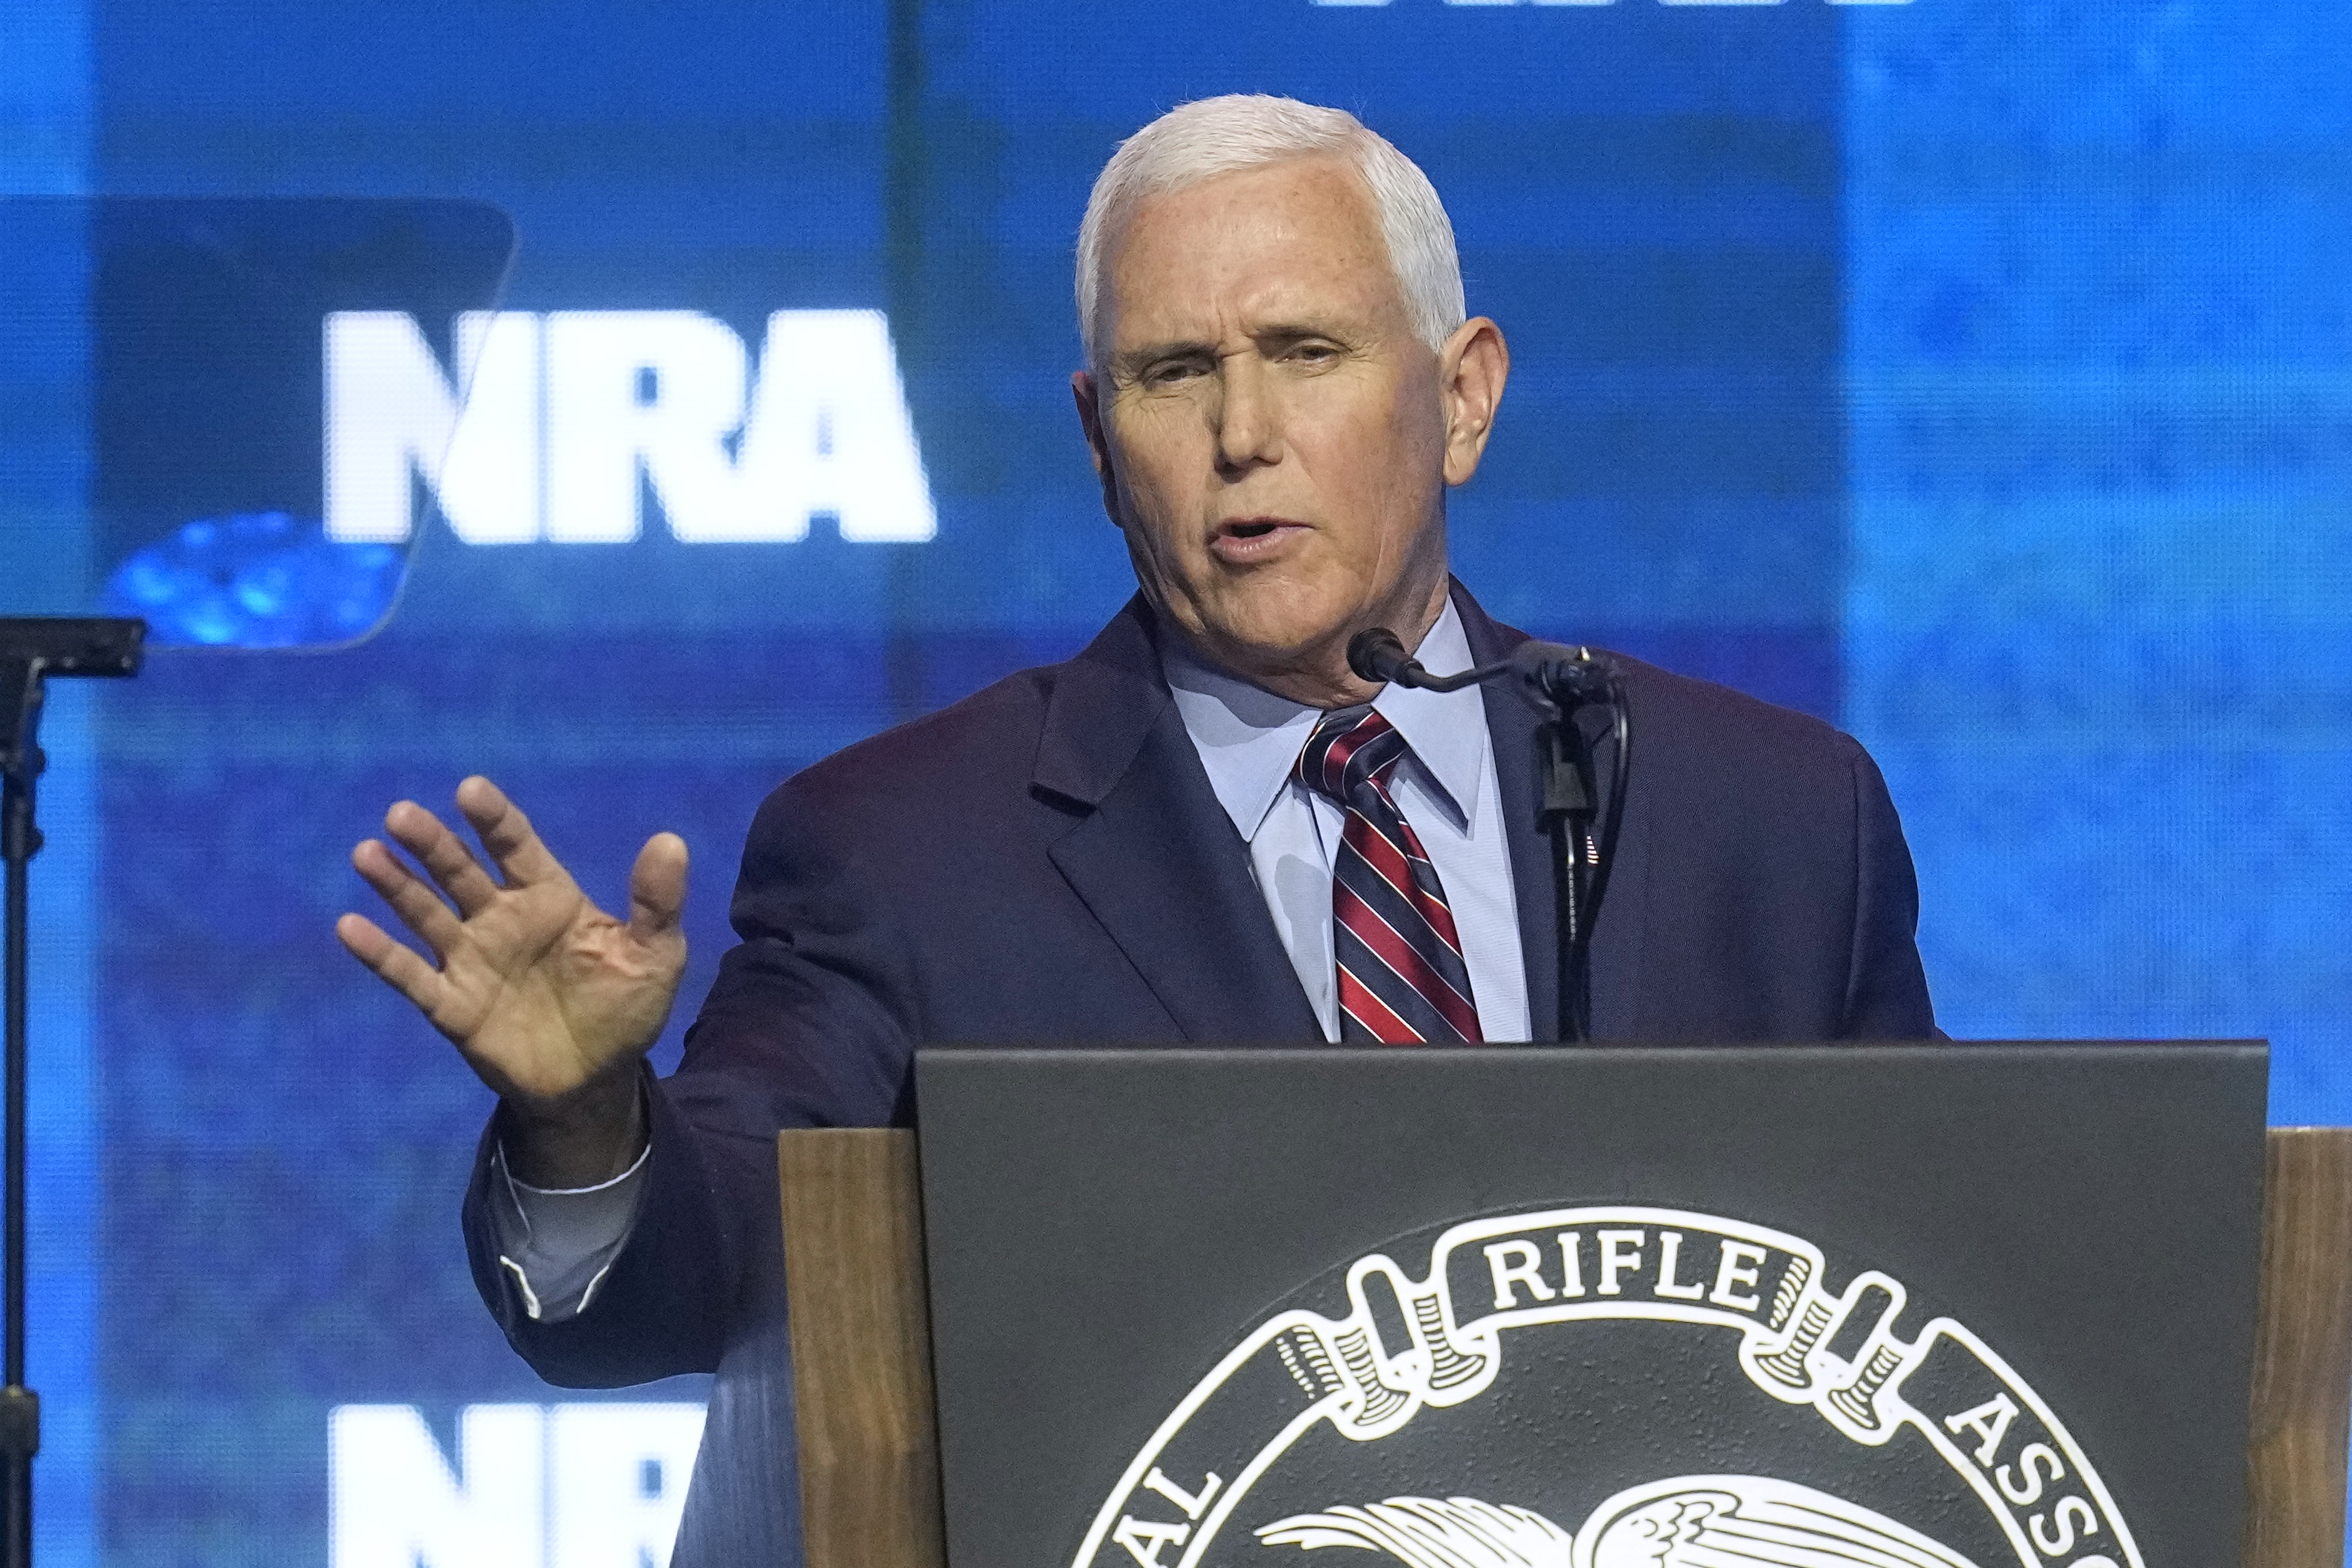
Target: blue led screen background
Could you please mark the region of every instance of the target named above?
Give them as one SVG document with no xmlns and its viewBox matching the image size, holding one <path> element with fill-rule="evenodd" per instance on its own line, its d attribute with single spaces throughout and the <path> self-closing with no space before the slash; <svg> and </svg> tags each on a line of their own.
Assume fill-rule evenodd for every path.
<svg viewBox="0 0 2352 1568">
<path fill-rule="evenodd" d="M 161 653 L 135 685 L 57 691 L 37 897 L 34 1373 L 49 1409 L 40 1530 L 52 1563 L 327 1563 L 331 1410 L 352 1404 L 415 1406 L 455 1462 L 462 1408 L 562 1402 L 504 1350 L 465 1278 L 455 1207 L 488 1098 L 446 1047 L 332 945 L 333 915 L 365 902 L 346 852 L 401 795 L 439 804 L 467 770 L 499 778 L 594 890 L 613 895 L 646 833 L 679 830 L 697 854 L 686 1015 L 725 945 L 724 891 L 752 808 L 782 776 L 842 745 L 1080 644 L 1131 588 L 1069 410 L 1068 247 L 1092 173 L 1125 131 L 1188 96 L 1265 89 L 1354 108 L 1430 170 L 1454 216 L 1473 303 L 1510 334 L 1516 373 L 1487 465 L 1453 509 L 1457 570 L 1499 614 L 1543 633 L 1597 641 L 1834 718 L 1883 761 L 1920 865 L 1924 950 L 1944 1024 L 1958 1036 L 2271 1036 L 2274 1122 L 2350 1122 L 2352 791 L 2352 21 L 2321 6 L 2260 16 L 2214 3 L 1915 0 L 1909 5 L 1377 5 L 887 0 L 838 6 L 163 5 L 154 0 L 64 0 L 0 16 L 0 193 L 466 198 L 504 210 L 519 235 L 507 311 L 703 311 L 756 347 L 775 310 L 885 312 L 938 519 L 927 543 L 855 543 L 820 518 L 799 543 L 680 544 L 650 494 L 633 543 L 471 545 L 430 521 L 390 627 L 340 653 Z M 116 476 L 162 435 L 108 412 L 105 276 L 47 264 L 0 279 L 50 388 L 0 431 L 0 613 L 90 603 L 134 537 Z M 692 1382 L 620 1398 L 693 1400 Z"/>
</svg>

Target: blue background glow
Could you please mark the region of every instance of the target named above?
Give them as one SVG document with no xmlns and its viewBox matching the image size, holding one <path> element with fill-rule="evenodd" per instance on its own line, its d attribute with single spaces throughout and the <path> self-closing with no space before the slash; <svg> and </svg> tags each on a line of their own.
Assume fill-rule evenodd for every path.
<svg viewBox="0 0 2352 1568">
<path fill-rule="evenodd" d="M 856 307 L 888 312 L 940 515 L 930 544 L 740 546 L 469 547 L 430 527 L 390 629 L 340 653 L 160 653 L 134 685 L 58 689 L 37 884 L 35 1379 L 47 1399 L 41 1542 L 52 1564 L 324 1563 L 327 1409 L 349 1400 L 417 1403 L 444 1426 L 460 1405 L 549 1397 L 497 1338 L 465 1277 L 454 1213 L 487 1096 L 446 1046 L 333 946 L 333 915 L 367 901 L 344 856 L 398 796 L 436 803 L 477 768 L 509 788 L 593 891 L 616 897 L 635 843 L 675 828 L 698 854 L 688 1009 L 726 944 L 723 891 L 752 808 L 780 777 L 842 745 L 1081 643 L 1131 587 L 1069 409 L 1068 246 L 1092 176 L 1121 134 L 1185 97 L 1265 89 L 1351 107 L 1425 165 L 1454 214 L 1474 308 L 1503 322 L 1517 361 L 1500 434 L 1454 513 L 1457 570 L 1496 613 L 1539 632 L 1600 642 L 1837 719 L 1883 761 L 1920 865 L 1924 951 L 1943 1022 L 1959 1036 L 2269 1036 L 2274 1122 L 2352 1122 L 2352 16 L 2187 0 L 1916 0 L 1906 5 L 1499 5 L 885 0 L 824 5 L 52 1 L 0 10 L 0 193 L 467 197 L 503 207 L 520 233 L 509 309 L 694 308 L 752 337 L 771 309 Z M 130 536 L 110 463 L 151 435 L 107 415 L 105 289 L 64 243 L 0 274 L 17 363 L 0 449 L 0 613 L 78 608 L 163 527 Z"/>
</svg>

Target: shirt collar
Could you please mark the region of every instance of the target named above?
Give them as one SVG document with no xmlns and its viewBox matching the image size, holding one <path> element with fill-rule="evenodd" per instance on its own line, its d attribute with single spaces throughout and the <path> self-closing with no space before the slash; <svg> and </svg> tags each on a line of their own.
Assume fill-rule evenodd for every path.
<svg viewBox="0 0 2352 1568">
<path fill-rule="evenodd" d="M 1377 695 L 1372 706 L 1402 734 L 1427 775 L 1450 803 L 1458 822 L 1467 829 L 1475 813 L 1488 742 L 1482 692 L 1476 685 L 1444 694 L 1391 684 Z M 1465 630 L 1450 596 L 1440 617 L 1414 654 L 1433 674 L 1450 674 L 1470 668 L 1473 663 Z"/>
<path fill-rule="evenodd" d="M 1244 841 L 1252 839 L 1282 791 L 1321 711 L 1271 693 L 1203 664 L 1173 635 L 1161 636 L 1160 653 L 1164 675 L 1215 794 Z M 1372 705 L 1402 736 L 1425 772 L 1466 828 L 1476 807 L 1486 736 L 1482 695 L 1475 687 L 1445 695 L 1389 685 Z M 1471 664 L 1466 635 L 1451 598 L 1416 654 L 1436 674 L 1451 674 Z"/>
</svg>

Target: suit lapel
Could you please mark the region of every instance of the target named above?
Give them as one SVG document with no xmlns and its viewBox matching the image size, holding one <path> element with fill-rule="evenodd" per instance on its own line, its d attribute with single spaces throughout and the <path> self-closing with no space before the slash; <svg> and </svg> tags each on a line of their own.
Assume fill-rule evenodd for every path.
<svg viewBox="0 0 2352 1568">
<path fill-rule="evenodd" d="M 1057 869 L 1130 961 L 1187 1040 L 1206 1044 L 1322 1040 L 1320 1030 L 1251 873 L 1245 845 L 1219 804 L 1160 674 L 1140 599 L 1129 604 L 1059 676 L 1048 705 L 1034 785 L 1084 810 L 1077 821 L 1047 852 Z"/>
<path fill-rule="evenodd" d="M 1502 803 L 1526 971 L 1531 1032 L 1538 1040 L 1560 1039 L 1556 907 L 1550 844 L 1537 824 L 1536 710 L 1507 682 L 1493 682 L 1481 688 Z M 1641 939 L 1647 915 L 1647 813 L 1640 810 L 1638 738 L 1615 864 L 1594 932 L 1591 958 L 1592 1033 L 1597 1040 L 1631 1038 L 1636 1031 Z M 1529 634 L 1491 619 L 1457 580 L 1452 593 L 1475 664 L 1487 664 L 1505 657 Z M 1612 747 L 1605 739 L 1595 749 L 1596 771 L 1605 810 Z M 1638 703 L 1628 699 L 1638 722 Z"/>
</svg>

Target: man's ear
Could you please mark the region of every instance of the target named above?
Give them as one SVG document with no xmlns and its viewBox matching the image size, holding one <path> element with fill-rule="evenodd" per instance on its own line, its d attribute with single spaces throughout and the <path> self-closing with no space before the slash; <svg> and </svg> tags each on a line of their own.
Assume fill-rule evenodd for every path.
<svg viewBox="0 0 2352 1568">
<path fill-rule="evenodd" d="M 1116 476 L 1097 399 L 1096 380 L 1089 371 L 1080 371 L 1072 373 L 1070 383 L 1081 424 L 1102 486 L 1104 509 L 1111 521 L 1123 527 L 1118 513 L 1116 497 Z"/>
<path fill-rule="evenodd" d="M 1493 427 L 1509 371 L 1509 353 L 1499 327 L 1488 318 L 1471 318 L 1450 337 L 1440 355 L 1439 377 L 1446 421 L 1444 478 L 1449 486 L 1463 485 L 1475 473 Z"/>
</svg>

